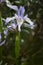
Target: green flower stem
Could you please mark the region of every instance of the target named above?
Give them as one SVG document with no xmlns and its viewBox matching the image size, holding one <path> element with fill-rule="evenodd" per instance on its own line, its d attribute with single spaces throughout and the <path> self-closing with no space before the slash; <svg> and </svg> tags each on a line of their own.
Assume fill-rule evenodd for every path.
<svg viewBox="0 0 43 65">
<path fill-rule="evenodd" d="M 1 12 L 0 13 L 0 34 L 2 31 L 2 23 Z M 2 58 L 2 46 L 0 46 L 0 62 Z"/>
<path fill-rule="evenodd" d="M 15 55 L 16 61 L 16 65 L 19 65 L 19 59 L 18 59 L 20 55 L 20 32 L 18 32 L 16 36 L 15 45 Z"/>
<path fill-rule="evenodd" d="M 1 14 L 1 11 L 0 13 L 0 32 L 4 32 L 3 31 L 2 27 L 3 25 Z"/>
</svg>

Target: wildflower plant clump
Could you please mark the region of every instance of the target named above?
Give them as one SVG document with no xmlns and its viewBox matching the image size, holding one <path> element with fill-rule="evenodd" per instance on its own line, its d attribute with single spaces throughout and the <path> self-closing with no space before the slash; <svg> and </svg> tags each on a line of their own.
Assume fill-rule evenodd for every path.
<svg viewBox="0 0 43 65">
<path fill-rule="evenodd" d="M 34 28 L 34 22 L 31 21 L 30 18 L 29 19 L 27 13 L 25 16 L 25 10 L 24 6 L 20 6 L 18 9 L 18 6 L 14 5 L 13 5 L 7 0 L 5 1 L 8 8 L 9 7 L 11 9 L 15 10 L 17 12 L 13 14 L 15 15 L 12 17 L 7 17 L 6 19 L 2 18 L 2 19 L 5 23 L 6 26 L 7 24 L 7 28 L 8 29 L 4 30 L 4 33 L 7 37 L 8 31 L 9 30 L 16 30 L 18 26 L 18 30 L 20 33 L 21 29 L 21 26 L 24 24 L 25 27 L 25 24 L 23 23 L 27 22 L 28 24 L 29 29 L 30 28 Z M 1 37 L 1 32 L 0 34 L 0 39 Z M 8 26 L 9 21 L 10 23 Z M 16 19 L 16 23 L 15 21 Z"/>
<path fill-rule="evenodd" d="M 16 12 L 13 17 L 8 17 L 5 19 L 5 23 L 6 25 L 10 22 L 14 22 L 10 24 L 12 25 L 8 26 L 11 27 L 15 29 L 16 29 L 17 25 L 18 27 L 18 31 L 21 31 L 21 27 L 24 22 L 27 21 L 25 22 L 29 23 L 29 25 L 33 27 L 34 26 L 34 22 L 31 21 L 30 18 L 29 19 L 27 14 L 25 15 L 24 16 L 25 10 L 24 6 L 20 6 L 18 9 L 18 6 L 14 5 L 13 6 L 10 2 L 9 4 L 9 1 L 6 1 L 7 6 L 12 9 L 16 11 Z M 17 24 L 15 24 L 15 19 L 16 21 Z"/>
<path fill-rule="evenodd" d="M 14 13 L 14 16 L 10 17 L 3 18 L 4 17 L 0 18 L 1 19 L 3 20 L 1 21 L 0 19 L 1 23 L 3 22 L 5 26 L 5 29 L 3 26 L 2 30 L 3 28 L 4 40 L 2 42 L 2 35 L 0 30 L 0 46 L 5 45 L 6 44 L 7 46 L 6 42 L 7 43 L 6 41 L 8 36 L 9 31 L 12 32 L 10 31 L 14 32 L 17 31 L 16 34 L 17 34 L 15 38 L 15 42 L 12 43 L 15 45 L 14 53 L 15 51 L 15 64 L 18 65 L 19 65 L 19 63 L 18 59 L 20 56 L 20 51 L 21 47 L 20 49 L 21 45 L 21 37 L 20 32 L 21 34 L 22 28 L 21 29 L 22 25 L 26 26 L 31 29 L 34 29 L 34 25 L 35 27 L 33 20 L 32 22 L 30 18 L 28 18 L 28 14 L 25 14 L 26 10 L 25 11 L 25 7 L 20 5 L 19 7 L 15 5 L 13 5 L 7 0 L 5 0 L 6 1 L 5 2 L 7 7 L 15 11 L 17 13 Z M 4 0 L 3 1 L 0 2 L 3 2 Z M 28 27 L 27 25 L 28 23 Z M 14 39 L 14 36 L 13 37 Z M 12 40 L 12 39 L 11 38 L 11 40 Z"/>
</svg>

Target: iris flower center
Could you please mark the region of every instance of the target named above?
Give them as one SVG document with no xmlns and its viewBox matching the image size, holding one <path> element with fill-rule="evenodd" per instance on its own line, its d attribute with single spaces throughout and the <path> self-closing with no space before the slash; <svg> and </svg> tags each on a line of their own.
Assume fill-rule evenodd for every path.
<svg viewBox="0 0 43 65">
<path fill-rule="evenodd" d="M 23 20 L 22 18 L 18 18 L 18 22 L 21 22 L 22 24 Z"/>
</svg>

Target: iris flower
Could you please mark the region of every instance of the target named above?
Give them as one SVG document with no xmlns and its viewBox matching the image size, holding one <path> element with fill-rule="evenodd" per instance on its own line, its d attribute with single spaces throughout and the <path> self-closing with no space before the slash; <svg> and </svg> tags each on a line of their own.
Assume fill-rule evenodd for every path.
<svg viewBox="0 0 43 65">
<path fill-rule="evenodd" d="M 28 18 L 27 14 L 25 15 L 24 16 L 25 10 L 24 6 L 20 6 L 19 8 L 15 5 L 11 5 L 10 2 L 9 4 L 7 0 L 7 6 L 12 9 L 15 10 L 17 14 L 16 13 L 13 17 L 9 17 L 5 19 L 5 24 L 7 24 L 11 21 L 17 20 L 15 21 L 17 21 L 17 25 L 14 24 L 12 25 L 13 27 L 18 26 L 18 31 L 21 31 L 21 27 L 22 25 L 25 21 L 29 23 L 29 25 L 33 26 L 35 24 Z"/>
</svg>

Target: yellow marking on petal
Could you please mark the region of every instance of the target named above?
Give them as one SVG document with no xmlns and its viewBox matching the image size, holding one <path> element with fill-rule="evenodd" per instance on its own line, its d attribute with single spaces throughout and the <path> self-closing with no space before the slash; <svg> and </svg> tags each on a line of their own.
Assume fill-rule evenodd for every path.
<svg viewBox="0 0 43 65">
<path fill-rule="evenodd" d="M 18 21 L 19 22 L 21 22 L 22 24 L 23 20 L 24 19 L 19 18 Z"/>
</svg>

